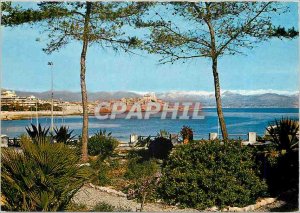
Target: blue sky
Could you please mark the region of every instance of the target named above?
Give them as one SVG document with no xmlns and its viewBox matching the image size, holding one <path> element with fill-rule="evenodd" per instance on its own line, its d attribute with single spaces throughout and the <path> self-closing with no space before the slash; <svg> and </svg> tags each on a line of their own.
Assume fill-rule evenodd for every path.
<svg viewBox="0 0 300 213">
<path fill-rule="evenodd" d="M 172 65 L 158 65 L 158 57 L 154 55 L 149 55 L 145 53 L 141 56 L 117 53 L 95 46 L 88 49 L 87 64 L 87 85 L 88 91 L 117 91 L 121 90 L 134 91 L 152 91 L 156 92 L 173 90 L 196 91 L 213 91 L 213 79 L 209 59 L 197 59 L 183 64 L 179 62 Z M 31 91 L 45 91 L 50 90 L 50 70 L 47 64 L 48 60 L 54 62 L 54 90 L 80 91 L 79 71 L 80 67 L 79 63 L 81 48 L 80 43 L 72 43 L 60 51 L 47 56 L 41 49 L 46 46 L 43 41 L 37 42 L 36 38 L 40 37 L 39 30 L 25 25 L 14 28 L 2 28 L 2 88 Z M 219 64 L 219 71 L 222 90 L 278 90 L 293 91 L 298 90 L 298 75 L 299 67 L 298 38 L 293 40 L 272 39 L 259 45 L 254 49 L 244 51 L 246 55 L 227 56 L 220 59 Z M 279 25 L 289 27 L 298 27 L 298 9 L 296 3 L 290 3 L 290 12 L 274 18 L 274 22 Z"/>
</svg>

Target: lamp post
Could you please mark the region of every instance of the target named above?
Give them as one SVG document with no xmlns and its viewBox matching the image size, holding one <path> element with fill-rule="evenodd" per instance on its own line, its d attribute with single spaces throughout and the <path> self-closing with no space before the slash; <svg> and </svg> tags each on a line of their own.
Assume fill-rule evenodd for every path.
<svg viewBox="0 0 300 213">
<path fill-rule="evenodd" d="M 39 125 L 38 118 L 38 98 L 36 101 L 36 126 L 38 129 L 38 123 Z"/>
<path fill-rule="evenodd" d="M 49 67 L 50 65 L 51 73 L 51 127 L 50 129 L 53 134 L 53 128 L 54 130 L 53 126 L 54 122 L 53 124 L 53 62 L 48 62 Z"/>
</svg>

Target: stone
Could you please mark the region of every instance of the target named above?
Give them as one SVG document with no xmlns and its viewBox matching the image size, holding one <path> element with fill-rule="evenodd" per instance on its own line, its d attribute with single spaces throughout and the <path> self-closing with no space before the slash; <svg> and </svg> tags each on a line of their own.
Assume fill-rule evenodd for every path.
<svg viewBox="0 0 300 213">
<path fill-rule="evenodd" d="M 261 202 L 259 202 L 255 204 L 255 209 L 257 209 L 261 207 Z"/>
<path fill-rule="evenodd" d="M 232 212 L 236 212 L 243 211 L 243 209 L 238 207 L 230 207 L 229 206 L 228 211 Z"/>
<path fill-rule="evenodd" d="M 251 211 L 255 210 L 255 205 L 249 205 L 248 207 L 247 205 L 247 210 L 245 211 Z"/>
<path fill-rule="evenodd" d="M 218 139 L 218 134 L 216 133 L 209 133 L 209 140 L 213 140 Z"/>
<path fill-rule="evenodd" d="M 209 208 L 208 208 L 204 211 L 214 212 L 218 211 L 218 207 L 214 206 Z"/>
<path fill-rule="evenodd" d="M 276 201 L 276 198 L 266 198 L 263 200 L 267 203 L 265 204 L 268 204 L 272 203 Z"/>
</svg>

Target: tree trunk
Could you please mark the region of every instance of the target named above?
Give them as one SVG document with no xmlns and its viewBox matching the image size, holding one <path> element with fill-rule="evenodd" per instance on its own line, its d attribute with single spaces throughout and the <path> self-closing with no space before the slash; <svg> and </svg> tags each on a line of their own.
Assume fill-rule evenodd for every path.
<svg viewBox="0 0 300 213">
<path fill-rule="evenodd" d="M 211 14 L 209 6 L 209 5 L 206 1 L 206 6 L 207 16 L 204 20 L 206 23 L 208 27 L 210 35 L 211 43 L 211 51 L 210 55 L 212 59 L 212 68 L 214 80 L 215 92 L 216 104 L 217 108 L 217 112 L 221 129 L 223 140 L 227 141 L 228 139 L 228 135 L 227 131 L 224 117 L 222 109 L 221 97 L 220 90 L 219 75 L 218 77 L 217 62 L 218 55 L 217 53 L 216 46 L 215 33 L 214 28 L 211 22 Z"/>
<path fill-rule="evenodd" d="M 220 89 L 219 77 L 217 67 L 217 58 L 212 58 L 212 67 L 214 80 L 215 92 L 216 104 L 217 108 L 217 112 L 221 129 L 222 135 L 222 136 L 225 141 L 228 140 L 228 135 L 227 130 L 223 113 L 222 108 L 221 96 Z"/>
<path fill-rule="evenodd" d="M 89 25 L 91 9 L 91 2 L 87 2 L 86 5 L 86 9 L 84 26 L 83 39 L 83 43 L 80 62 L 81 69 L 80 70 L 80 76 L 81 90 L 82 100 L 83 116 L 82 137 L 82 161 L 87 163 L 88 159 L 88 151 L 87 147 L 88 137 L 88 101 L 87 94 L 85 77 L 86 69 L 86 58 L 89 36 L 88 38 L 89 30 Z"/>
</svg>

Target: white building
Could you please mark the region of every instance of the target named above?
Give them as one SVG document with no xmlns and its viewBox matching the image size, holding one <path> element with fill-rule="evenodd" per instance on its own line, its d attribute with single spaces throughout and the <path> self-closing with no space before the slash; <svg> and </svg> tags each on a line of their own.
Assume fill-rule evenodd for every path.
<svg viewBox="0 0 300 213">
<path fill-rule="evenodd" d="M 152 102 L 157 102 L 157 98 L 155 94 L 156 93 L 147 93 L 149 94 L 145 94 L 142 99 L 147 102 L 154 101 Z"/>
</svg>

